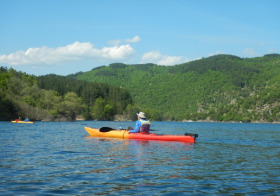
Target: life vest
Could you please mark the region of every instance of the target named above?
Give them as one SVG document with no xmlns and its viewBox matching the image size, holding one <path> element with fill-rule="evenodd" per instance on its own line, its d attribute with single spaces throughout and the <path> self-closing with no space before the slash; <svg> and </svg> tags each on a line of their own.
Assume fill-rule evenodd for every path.
<svg viewBox="0 0 280 196">
<path fill-rule="evenodd" d="M 142 133 L 149 133 L 150 123 L 151 125 L 150 121 L 146 120 L 144 120 L 140 119 L 141 125 L 139 129 L 139 132 Z"/>
</svg>

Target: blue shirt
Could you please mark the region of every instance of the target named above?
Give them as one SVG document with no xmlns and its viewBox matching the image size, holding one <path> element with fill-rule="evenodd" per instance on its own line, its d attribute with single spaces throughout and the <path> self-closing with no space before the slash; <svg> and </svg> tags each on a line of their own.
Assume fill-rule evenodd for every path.
<svg viewBox="0 0 280 196">
<path fill-rule="evenodd" d="M 141 126 L 141 122 L 142 121 L 138 120 L 136 122 L 135 130 L 130 130 L 131 133 L 138 133 L 139 129 Z M 140 120 L 147 121 L 149 120 L 143 119 Z"/>
</svg>

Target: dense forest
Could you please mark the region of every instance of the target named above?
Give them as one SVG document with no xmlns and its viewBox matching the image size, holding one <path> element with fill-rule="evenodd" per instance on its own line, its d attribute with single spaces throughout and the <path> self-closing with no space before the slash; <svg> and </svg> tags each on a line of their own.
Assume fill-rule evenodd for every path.
<svg viewBox="0 0 280 196">
<path fill-rule="evenodd" d="M 32 120 L 59 121 L 73 121 L 78 118 L 85 119 L 108 120 L 112 120 L 119 115 L 123 118 L 129 118 L 135 116 L 135 111 L 131 111 L 134 107 L 132 102 L 132 98 L 127 90 L 105 84 L 93 83 L 89 83 L 85 81 L 79 81 L 72 77 L 68 77 L 53 75 L 48 75 L 37 77 L 2 67 L 0 69 L 0 120 L 9 120 L 21 117 L 23 118 L 28 117 Z"/>
<path fill-rule="evenodd" d="M 251 122 L 280 122 L 280 54 L 270 54 L 262 57 L 250 58 L 242 58 L 231 55 L 217 55 L 173 66 L 162 66 L 154 64 L 142 64 L 130 65 L 118 63 L 97 67 L 87 72 L 81 72 L 66 76 L 60 76 L 52 74 L 38 77 L 2 67 L 0 69 L 0 120 L 9 120 L 27 116 L 33 120 L 72 121 L 77 119 L 94 120 L 135 120 L 135 112 L 144 111 L 151 120 L 188 121 Z"/>
<path fill-rule="evenodd" d="M 187 120 L 225 121 L 252 122 L 280 122 L 280 54 L 270 54 L 262 57 L 250 58 L 242 58 L 231 55 L 217 55 L 178 65 L 170 66 L 161 66 L 153 64 L 144 64 L 130 65 L 119 63 L 112 64 L 95 68 L 88 72 L 79 72 L 70 76 L 81 80 L 91 82 L 99 82 L 113 85 L 122 89 L 126 89 L 130 92 L 133 99 L 148 116 L 153 120 L 174 120 L 178 121 Z"/>
</svg>

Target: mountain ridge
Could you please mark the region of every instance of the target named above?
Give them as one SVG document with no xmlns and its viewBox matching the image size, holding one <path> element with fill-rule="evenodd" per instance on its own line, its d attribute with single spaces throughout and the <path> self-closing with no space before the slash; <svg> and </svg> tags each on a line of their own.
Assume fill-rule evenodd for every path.
<svg viewBox="0 0 280 196">
<path fill-rule="evenodd" d="M 114 63 L 107 66 L 101 66 L 93 69 L 87 72 L 80 72 L 76 74 L 69 75 L 69 77 L 74 77 L 80 80 L 85 80 L 89 82 L 99 82 L 108 84 L 126 89 L 130 92 L 135 102 L 155 120 L 202 120 L 225 121 L 241 121 L 243 122 L 266 121 L 270 122 L 279 121 L 279 100 L 274 98 L 280 98 L 279 90 L 280 66 L 280 54 L 269 54 L 262 57 L 248 58 L 242 58 L 232 55 L 217 55 L 173 66 L 162 66 L 150 63 L 148 64 L 132 64 Z"/>
</svg>

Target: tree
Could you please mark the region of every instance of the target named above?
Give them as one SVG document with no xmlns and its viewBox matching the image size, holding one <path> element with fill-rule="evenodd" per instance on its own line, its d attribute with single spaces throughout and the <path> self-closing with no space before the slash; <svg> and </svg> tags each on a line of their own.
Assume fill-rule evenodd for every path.
<svg viewBox="0 0 280 196">
<path fill-rule="evenodd" d="M 112 118 L 114 114 L 114 106 L 107 101 L 101 97 L 97 98 L 93 107 L 93 115 L 94 119 L 101 120 L 112 120 Z"/>
<path fill-rule="evenodd" d="M 72 92 L 69 92 L 65 94 L 64 99 L 61 103 L 59 107 L 59 113 L 63 115 L 68 119 L 66 120 L 75 121 L 78 114 L 80 114 L 83 108 L 82 98 L 78 97 L 76 93 Z"/>
</svg>

